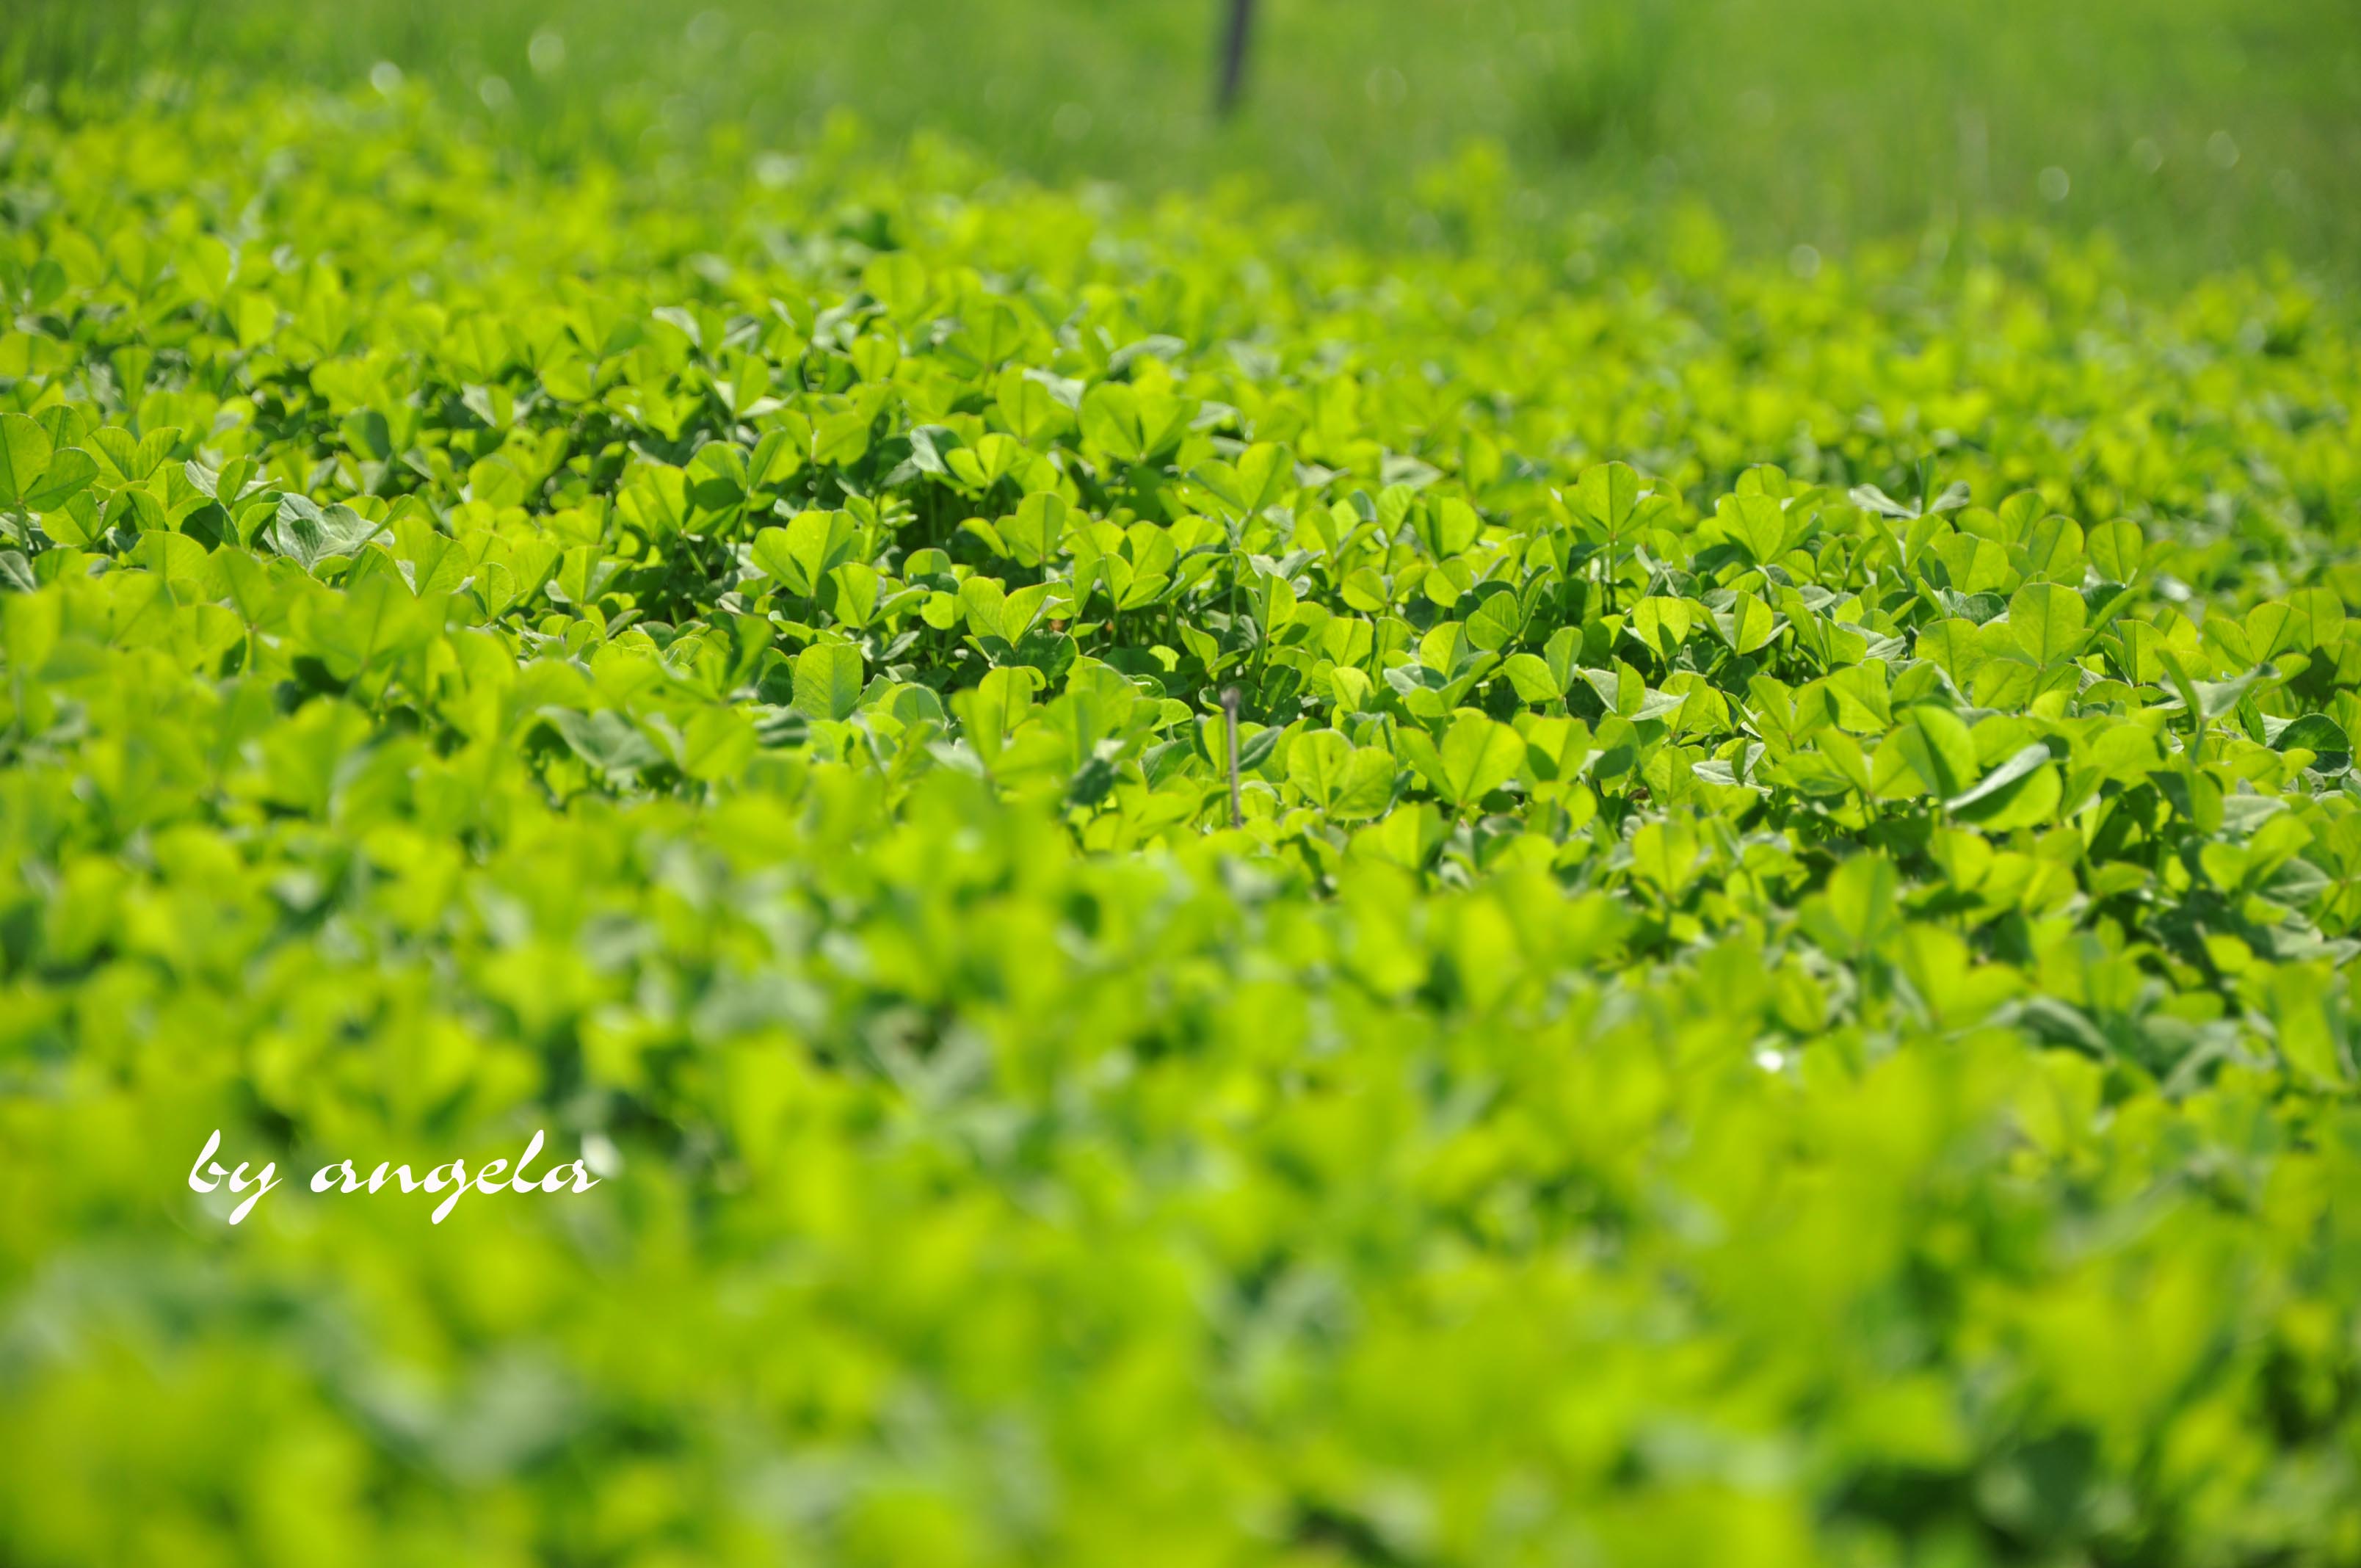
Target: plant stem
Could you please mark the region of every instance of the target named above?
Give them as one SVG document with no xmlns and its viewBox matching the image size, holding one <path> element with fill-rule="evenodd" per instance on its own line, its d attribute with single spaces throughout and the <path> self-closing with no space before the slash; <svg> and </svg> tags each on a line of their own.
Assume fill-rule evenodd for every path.
<svg viewBox="0 0 2361 1568">
<path fill-rule="evenodd" d="M 1238 719 L 1241 696 L 1240 688 L 1235 685 L 1224 689 L 1222 702 L 1225 715 L 1225 740 L 1231 828 L 1242 828 L 1242 802 L 1239 758 Z"/>
</svg>

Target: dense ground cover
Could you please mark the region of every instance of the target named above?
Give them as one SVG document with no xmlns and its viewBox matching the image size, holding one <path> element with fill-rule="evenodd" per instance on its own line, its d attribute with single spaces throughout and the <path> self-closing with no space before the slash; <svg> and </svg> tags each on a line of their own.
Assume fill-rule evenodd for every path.
<svg viewBox="0 0 2361 1568">
<path fill-rule="evenodd" d="M 1573 226 L 1549 266 L 1490 243 L 1481 186 L 1436 209 L 1455 247 L 1372 255 L 1261 211 L 1046 192 L 933 147 L 884 161 L 847 141 L 762 156 L 739 144 L 551 175 L 407 101 L 282 95 L 0 128 L 0 1541 L 15 1562 L 2270 1563 L 2361 1555 L 2361 1134 L 2347 979 L 2356 896 L 2356 370 L 2348 308 L 2280 274 L 2228 273 L 2169 295 L 2130 287 L 2105 247 L 1965 235 L 1794 271 L 1732 264 L 1702 214 L 1632 247 Z M 510 1157 L 535 1126 L 606 1174 L 566 1199 L 313 1196 L 301 1179 L 321 1162 Z M 236 1225 L 181 1179 L 211 1129 L 291 1177 Z"/>
<path fill-rule="evenodd" d="M 14 0 L 0 42 L 0 102 L 26 92 L 102 118 L 144 73 L 216 74 L 242 95 L 287 83 L 355 88 L 389 68 L 435 91 L 437 110 L 561 164 L 593 148 L 631 163 L 653 145 L 696 145 L 716 125 L 751 133 L 758 145 L 800 145 L 847 107 L 887 137 L 948 132 L 1037 177 L 1114 179 L 1134 191 L 1237 181 L 1319 203 L 1330 220 L 1395 243 L 1430 238 L 1422 175 L 1478 137 L 1508 155 L 1496 170 L 1507 214 L 1550 237 L 1570 204 L 1650 216 L 1688 199 L 1709 203 L 1745 251 L 1783 259 L 1799 244 L 1830 254 L 1922 227 L 2031 216 L 2065 233 L 2112 232 L 2144 269 L 2182 277 L 2279 253 L 2350 280 L 2361 253 L 2361 9 L 2344 0 L 2090 0 L 2069 6 L 2030 0 L 1261 0 L 1248 99 L 1233 121 L 1212 112 L 1216 21 L 1229 0 L 866 0 L 855 6 L 715 0 L 654 16 L 623 0 Z"/>
</svg>

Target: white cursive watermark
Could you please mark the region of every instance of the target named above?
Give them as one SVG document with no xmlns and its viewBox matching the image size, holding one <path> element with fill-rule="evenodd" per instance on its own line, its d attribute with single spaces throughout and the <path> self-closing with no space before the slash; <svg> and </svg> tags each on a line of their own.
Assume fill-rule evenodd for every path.
<svg viewBox="0 0 2361 1568">
<path fill-rule="evenodd" d="M 471 1190 L 482 1195 L 584 1192 L 599 1183 L 583 1158 L 563 1163 L 536 1177 L 527 1171 L 543 1148 L 544 1135 L 537 1129 L 512 1168 L 507 1159 L 493 1159 L 470 1177 L 464 1161 L 456 1158 L 430 1168 L 423 1179 L 413 1175 L 412 1166 L 381 1163 L 365 1179 L 349 1157 L 321 1166 L 311 1177 L 309 1186 L 313 1193 L 379 1192 L 392 1183 L 404 1192 L 423 1191 L 445 1197 L 433 1212 L 432 1223 L 439 1224 L 449 1215 L 461 1195 Z M 211 1194 L 225 1182 L 232 1194 L 249 1194 L 228 1213 L 228 1224 L 239 1224 L 268 1192 L 280 1184 L 274 1161 L 261 1164 L 258 1171 L 247 1161 L 229 1170 L 213 1157 L 222 1144 L 222 1133 L 214 1129 L 192 1168 L 187 1182 L 193 1191 Z"/>
</svg>

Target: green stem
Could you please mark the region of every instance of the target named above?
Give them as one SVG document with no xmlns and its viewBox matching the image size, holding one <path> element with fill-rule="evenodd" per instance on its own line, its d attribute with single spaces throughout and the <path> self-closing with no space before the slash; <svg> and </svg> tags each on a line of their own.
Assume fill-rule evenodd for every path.
<svg viewBox="0 0 2361 1568">
<path fill-rule="evenodd" d="M 1239 758 L 1238 720 L 1241 692 L 1237 686 L 1232 685 L 1223 691 L 1222 699 L 1225 714 L 1225 742 L 1231 826 L 1234 829 L 1242 828 L 1242 797 Z"/>
</svg>

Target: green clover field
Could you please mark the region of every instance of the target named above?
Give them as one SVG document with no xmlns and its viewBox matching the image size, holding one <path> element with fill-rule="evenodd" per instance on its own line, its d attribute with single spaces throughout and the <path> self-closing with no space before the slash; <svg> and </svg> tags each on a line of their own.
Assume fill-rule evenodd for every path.
<svg viewBox="0 0 2361 1568">
<path fill-rule="evenodd" d="M 2229 10 L 2208 0 L 2103 5 L 2074 24 L 2133 66 L 2077 100 L 2017 6 L 1889 21 L 1993 102 L 1982 199 L 1960 172 L 1956 105 L 1845 71 L 1784 80 L 1790 133 L 1704 88 L 1696 10 L 1635 0 L 1565 25 L 1611 43 L 1535 88 L 1511 24 L 1267 0 L 1242 122 L 1206 108 L 1210 5 L 911 0 L 745 44 L 746 13 L 456 6 L 27 3 L 0 92 L 0 1564 L 1343 1568 L 2335 1568 L 2361 1554 L 2361 17 L 2297 3 L 2238 68 L 2170 74 Z M 1846 0 L 1803 0 L 1798 28 L 1852 27 Z M 2041 150 L 2105 145 L 2103 176 Z"/>
</svg>

